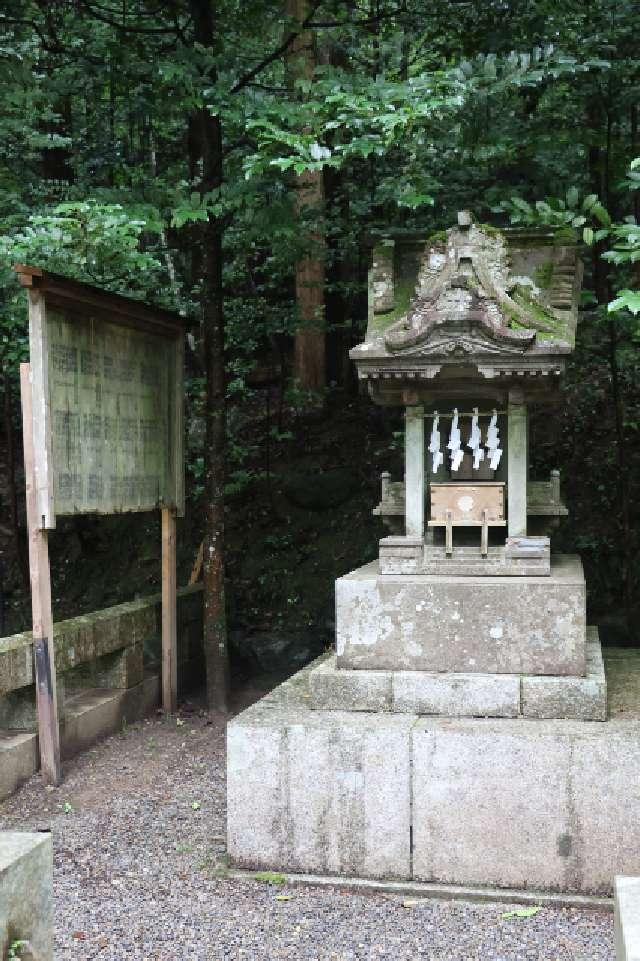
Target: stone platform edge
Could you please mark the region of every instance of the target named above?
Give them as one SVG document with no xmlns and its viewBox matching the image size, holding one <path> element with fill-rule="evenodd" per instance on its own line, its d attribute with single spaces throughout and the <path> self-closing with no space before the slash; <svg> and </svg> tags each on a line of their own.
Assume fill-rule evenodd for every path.
<svg viewBox="0 0 640 961">
<path fill-rule="evenodd" d="M 53 901 L 53 852 L 51 835 L 44 833 L 8 832 L 0 832 L 0 958 L 7 957 L 10 945 L 17 940 L 27 941 L 29 948 L 28 957 L 44 961 L 53 961 L 53 924 L 54 920 Z"/>
<path fill-rule="evenodd" d="M 328 654 L 309 672 L 310 705 L 315 710 L 343 710 L 361 712 L 384 712 L 457 717 L 523 717 L 572 719 L 590 721 L 605 721 L 607 714 L 605 673 L 597 627 L 588 627 L 586 648 L 587 676 L 458 673 L 411 671 L 391 671 L 339 668 L 335 654 Z"/>
<path fill-rule="evenodd" d="M 397 881 L 378 881 L 364 878 L 281 873 L 273 872 L 277 882 L 293 886 L 306 886 L 344 890 L 354 894 L 379 894 L 389 896 L 401 896 L 420 901 L 434 900 L 453 901 L 463 901 L 473 903 L 493 903 L 560 908 L 564 907 L 609 912 L 614 912 L 614 898 L 585 895 L 578 895 L 459 885 L 447 885 L 423 882 Z M 265 881 L 264 875 L 260 872 L 236 869 L 229 869 L 225 877 L 243 881 Z"/>
<path fill-rule="evenodd" d="M 640 877 L 616 876 L 614 883 L 616 961 L 640 961 Z"/>
</svg>

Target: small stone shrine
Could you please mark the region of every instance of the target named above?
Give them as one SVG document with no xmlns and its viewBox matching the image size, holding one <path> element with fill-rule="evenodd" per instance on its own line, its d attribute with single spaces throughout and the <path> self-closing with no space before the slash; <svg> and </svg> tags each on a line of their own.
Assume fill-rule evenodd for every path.
<svg viewBox="0 0 640 961">
<path fill-rule="evenodd" d="M 331 706 L 338 706 L 330 685 L 342 692 L 349 683 L 356 699 L 366 671 L 390 671 L 391 709 L 427 714 L 558 717 L 603 720 L 606 714 L 606 687 L 597 632 L 586 627 L 584 577 L 580 558 L 551 555 L 549 530 L 567 511 L 560 499 L 560 479 L 557 470 L 546 480 L 529 479 L 528 412 L 533 404 L 557 409 L 565 359 L 574 348 L 582 268 L 574 248 L 556 244 L 553 236 L 475 226 L 468 212 L 461 212 L 456 226 L 436 243 L 384 240 L 375 248 L 368 329 L 365 342 L 351 352 L 359 374 L 375 403 L 405 407 L 405 478 L 401 482 L 382 475 L 381 501 L 375 509 L 392 533 L 380 541 L 379 560 L 337 580 L 337 657 L 318 669 Z"/>
<path fill-rule="evenodd" d="M 373 402 L 405 408 L 405 478 L 381 477 L 381 500 L 374 510 L 386 527 L 376 560 L 336 581 L 336 651 L 315 662 L 230 723 L 228 735 L 228 835 L 230 859 L 235 866 L 317 874 L 596 893 L 610 889 L 613 873 L 635 873 L 640 865 L 640 792 L 616 781 L 623 769 L 640 779 L 639 725 L 607 720 L 607 688 L 597 628 L 587 627 L 583 568 L 579 557 L 553 553 L 550 534 L 568 509 L 562 504 L 558 471 L 539 479 L 529 477 L 529 411 L 534 406 L 557 412 L 566 358 L 574 350 L 582 269 L 575 247 L 553 232 L 490 228 L 461 213 L 457 225 L 435 239 L 403 232 L 380 237 L 373 249 L 367 335 L 350 354 Z"/>
</svg>

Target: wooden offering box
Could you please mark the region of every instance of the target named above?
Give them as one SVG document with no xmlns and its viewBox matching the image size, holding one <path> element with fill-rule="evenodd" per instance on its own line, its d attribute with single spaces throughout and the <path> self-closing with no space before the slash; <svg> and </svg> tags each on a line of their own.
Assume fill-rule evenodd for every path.
<svg viewBox="0 0 640 961">
<path fill-rule="evenodd" d="M 427 524 L 431 527 L 444 526 L 446 530 L 446 554 L 452 554 L 452 527 L 482 527 L 481 552 L 485 557 L 488 549 L 488 526 L 506 526 L 504 503 L 504 482 L 465 483 L 450 482 L 430 484 L 430 518 Z"/>
</svg>

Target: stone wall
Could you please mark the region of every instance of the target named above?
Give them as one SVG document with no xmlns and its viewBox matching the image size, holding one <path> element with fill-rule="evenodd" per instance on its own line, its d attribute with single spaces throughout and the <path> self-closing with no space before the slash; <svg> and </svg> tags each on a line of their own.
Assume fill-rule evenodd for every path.
<svg viewBox="0 0 640 961">
<path fill-rule="evenodd" d="M 77 753 L 98 737 L 117 729 L 124 720 L 133 721 L 148 711 L 159 702 L 161 647 L 161 598 L 158 594 L 55 623 L 54 636 L 62 756 Z M 0 799 L 7 796 L 37 768 L 37 720 L 31 631 L 0 639 Z M 198 584 L 178 590 L 178 685 L 180 695 L 190 689 L 203 674 L 202 627 L 202 585 Z"/>
</svg>

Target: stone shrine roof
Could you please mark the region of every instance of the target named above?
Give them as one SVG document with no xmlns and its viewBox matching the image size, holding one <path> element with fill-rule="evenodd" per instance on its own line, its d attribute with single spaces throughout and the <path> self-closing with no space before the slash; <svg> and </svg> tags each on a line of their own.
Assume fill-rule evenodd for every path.
<svg viewBox="0 0 640 961">
<path fill-rule="evenodd" d="M 468 211 L 458 214 L 458 225 L 442 234 L 429 238 L 403 231 L 379 236 L 374 243 L 369 293 L 369 319 L 365 341 L 350 351 L 361 379 L 424 380 L 435 381 L 444 370 L 451 376 L 453 368 L 473 369 L 479 379 L 548 377 L 557 378 L 564 371 L 564 358 L 574 350 L 582 269 L 573 238 L 550 230 L 499 229 L 474 223 Z"/>
</svg>

